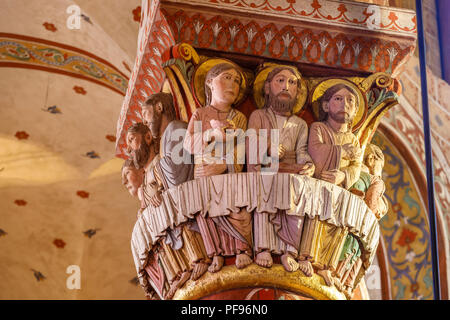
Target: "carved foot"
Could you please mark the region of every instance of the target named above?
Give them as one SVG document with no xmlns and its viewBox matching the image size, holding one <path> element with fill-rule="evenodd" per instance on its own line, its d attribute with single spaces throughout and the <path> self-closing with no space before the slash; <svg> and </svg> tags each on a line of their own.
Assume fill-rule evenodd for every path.
<svg viewBox="0 0 450 320">
<path fill-rule="evenodd" d="M 332 278 L 330 270 L 324 269 L 320 270 L 318 270 L 317 273 L 319 275 L 324 279 L 327 286 L 332 286 L 334 283 L 333 278 Z"/>
<path fill-rule="evenodd" d="M 235 261 L 236 266 L 238 269 L 242 269 L 251 264 L 252 262 L 252 258 L 248 255 L 244 253 L 243 253 L 236 255 L 236 263 Z"/>
<path fill-rule="evenodd" d="M 269 268 L 272 266 L 273 262 L 273 260 L 270 252 L 268 251 L 262 251 L 256 255 L 255 263 L 260 266 L 263 267 Z"/>
<path fill-rule="evenodd" d="M 224 263 L 224 258 L 221 256 L 214 256 L 211 264 L 208 268 L 208 270 L 210 273 L 214 273 L 220 270 L 222 267 Z"/>
<path fill-rule="evenodd" d="M 299 267 L 299 265 L 297 261 L 295 260 L 293 256 L 288 253 L 286 253 L 282 255 L 281 260 L 282 264 L 287 272 L 292 272 L 296 271 Z"/>
<path fill-rule="evenodd" d="M 172 299 L 172 298 L 177 290 L 184 285 L 185 282 L 190 279 L 191 273 L 192 272 L 186 271 L 181 274 L 180 278 L 172 283 L 167 293 L 164 298 L 167 300 Z"/>
<path fill-rule="evenodd" d="M 311 277 L 313 274 L 313 268 L 311 262 L 306 260 L 300 260 L 299 262 L 298 260 L 299 268 L 307 277 Z"/>
<path fill-rule="evenodd" d="M 208 269 L 208 264 L 202 261 L 200 261 L 194 265 L 191 277 L 192 280 L 194 281 L 200 278 Z"/>
</svg>

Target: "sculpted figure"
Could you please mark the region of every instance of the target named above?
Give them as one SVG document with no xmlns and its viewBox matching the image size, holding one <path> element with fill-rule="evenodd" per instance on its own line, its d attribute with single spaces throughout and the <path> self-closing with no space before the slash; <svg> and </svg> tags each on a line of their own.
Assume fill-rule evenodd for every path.
<svg viewBox="0 0 450 320">
<path fill-rule="evenodd" d="M 364 198 L 366 203 L 379 220 L 386 214 L 388 210 L 388 206 L 387 199 L 384 197 L 385 187 L 384 181 L 382 179 L 382 172 L 384 165 L 384 155 L 380 148 L 373 144 L 369 144 L 366 148 L 364 156 L 364 164 L 367 168 L 369 172 L 370 184 L 368 188 L 365 192 Z"/>
<path fill-rule="evenodd" d="M 258 154 L 266 153 L 270 155 L 271 150 L 270 143 L 270 133 L 272 129 L 278 130 L 280 143 L 278 147 L 279 171 L 311 176 L 314 172 L 314 165 L 310 156 L 307 151 L 308 128 L 306 122 L 294 114 L 294 107 L 299 100 L 301 83 L 301 76 L 295 68 L 287 66 L 274 67 L 268 74 L 263 87 L 264 104 L 263 108 L 255 110 L 249 118 L 249 129 L 254 129 L 258 137 L 258 144 L 263 137 L 259 135 L 260 129 L 268 129 L 267 150 L 259 150 Z M 254 229 L 255 249 L 257 253 L 255 261 L 258 265 L 265 267 L 271 267 L 273 261 L 271 253 L 282 254 L 281 260 L 284 267 L 287 271 L 295 271 L 300 267 L 305 274 L 312 275 L 312 265 L 306 261 L 297 262 L 304 217 L 288 215 L 280 209 L 277 213 L 254 212 Z M 248 171 L 259 171 L 264 164 L 258 158 L 256 165 L 250 159 L 251 153 L 247 144 L 247 155 Z"/>
<path fill-rule="evenodd" d="M 141 201 L 141 208 L 137 214 L 141 214 L 143 205 L 142 198 L 142 186 L 144 179 L 144 175 L 145 173 L 143 168 L 136 168 L 133 159 L 127 159 L 124 163 L 122 169 L 122 183 L 133 197 L 138 197 Z M 158 262 L 157 253 L 156 253 L 158 245 L 153 246 L 153 254 L 149 257 L 149 261 L 146 267 L 147 274 L 153 287 L 161 293 L 167 290 L 165 282 L 165 273 Z M 158 300 L 159 298 L 155 290 L 151 288 L 146 288 L 146 294 L 150 300 Z"/>
<path fill-rule="evenodd" d="M 385 186 L 381 177 L 384 164 L 384 156 L 380 148 L 370 143 L 366 148 L 364 156 L 364 162 L 359 180 L 353 185 L 350 191 L 358 195 L 363 198 L 367 205 L 379 220 L 387 213 L 388 207 L 387 201 L 384 196 Z M 361 253 L 360 246 L 356 238 L 349 234 L 346 239 L 335 275 L 340 281 L 341 288 L 346 291 L 347 295 L 351 295 L 354 288 L 354 283 L 362 265 Z"/>
<path fill-rule="evenodd" d="M 315 170 L 314 177 L 318 178 L 348 189 L 358 180 L 361 170 L 361 152 L 357 138 L 351 131 L 351 126 L 359 104 L 357 93 L 349 86 L 343 83 L 339 83 L 328 88 L 323 95 L 320 102 L 320 122 L 316 122 L 311 125 L 308 146 L 308 150 L 315 164 Z M 339 257 L 346 238 L 347 231 L 321 221 L 317 217 L 313 219 L 306 218 L 300 254 L 304 259 L 311 260 L 314 266 L 318 269 L 317 273 L 323 277 L 328 286 L 334 283 L 330 272 L 336 270 Z"/>
<path fill-rule="evenodd" d="M 245 155 L 239 156 L 238 151 L 241 150 L 239 143 L 245 143 L 246 140 L 233 138 L 226 139 L 225 129 L 240 129 L 245 131 L 247 126 L 246 117 L 240 112 L 232 107 L 243 89 L 244 77 L 239 67 L 233 63 L 226 61 L 215 65 L 206 73 L 205 84 L 205 92 L 206 100 L 205 107 L 198 108 L 191 117 L 184 143 L 184 148 L 194 155 L 194 178 L 237 172 L 241 172 L 243 168 L 243 162 L 237 161 L 238 157 L 245 157 Z M 208 256 L 213 259 L 208 271 L 217 272 L 222 268 L 224 261 L 224 256 L 236 255 L 236 268 L 243 268 L 251 263 L 252 245 L 252 238 L 251 233 L 252 229 L 251 216 L 244 208 L 237 212 L 232 212 L 225 216 L 211 217 L 198 214 L 196 217 Z M 246 145 L 242 145 L 244 150 Z"/>
<path fill-rule="evenodd" d="M 160 192 L 167 190 L 193 178 L 193 171 L 192 156 L 177 147 L 182 145 L 187 126 L 185 122 L 177 120 L 171 94 L 157 93 L 149 97 L 142 108 L 143 122 L 149 127 L 153 141 L 159 146 L 159 154 L 155 159 L 153 169 L 147 172 L 145 185 L 154 185 L 158 191 L 156 196 L 148 197 L 151 205 L 156 207 L 161 204 Z M 171 265 L 177 278 L 172 283 L 166 298 L 171 298 L 176 291 L 180 287 L 189 279 L 196 280 L 206 272 L 208 266 L 206 262 L 207 258 L 201 238 L 195 221 L 189 221 L 167 231 L 167 236 L 161 247 L 165 249 L 160 253 L 165 256 L 167 263 Z"/>
</svg>

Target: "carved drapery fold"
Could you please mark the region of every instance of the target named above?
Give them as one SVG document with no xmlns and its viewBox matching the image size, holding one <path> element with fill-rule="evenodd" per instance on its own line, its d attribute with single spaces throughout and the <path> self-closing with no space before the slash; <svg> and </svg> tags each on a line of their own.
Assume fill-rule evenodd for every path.
<svg viewBox="0 0 450 320">
<path fill-rule="evenodd" d="M 364 266 L 370 265 L 375 255 L 380 233 L 378 220 L 362 199 L 342 188 L 324 181 L 300 175 L 284 173 L 269 175 L 254 172 L 221 175 L 201 178 L 186 182 L 163 193 L 162 205 L 157 208 L 150 206 L 138 213 L 138 217 L 132 235 L 131 245 L 136 268 L 141 284 L 145 289 L 148 284 L 144 272 L 145 265 L 153 244 L 167 235 L 167 230 L 187 221 L 199 214 L 212 217 L 225 216 L 244 208 L 251 212 L 264 212 L 275 213 L 278 209 L 285 210 L 290 215 L 307 216 L 312 219 L 318 216 L 320 220 L 347 230 L 359 239 L 365 253 Z M 362 269 L 358 278 L 362 277 L 366 271 Z"/>
</svg>

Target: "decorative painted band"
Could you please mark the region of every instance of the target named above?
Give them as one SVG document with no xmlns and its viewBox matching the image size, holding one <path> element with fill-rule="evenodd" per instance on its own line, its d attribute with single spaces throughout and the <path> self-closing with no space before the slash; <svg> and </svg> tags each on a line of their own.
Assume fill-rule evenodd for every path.
<svg viewBox="0 0 450 320">
<path fill-rule="evenodd" d="M 62 44 L 37 38 L 14 34 L 0 33 L 0 67 L 8 67 L 27 68 L 47 71 L 66 75 L 84 79 L 104 86 L 122 95 L 125 95 L 128 83 L 128 78 L 114 66 L 108 62 L 92 54 L 80 49 Z"/>
</svg>

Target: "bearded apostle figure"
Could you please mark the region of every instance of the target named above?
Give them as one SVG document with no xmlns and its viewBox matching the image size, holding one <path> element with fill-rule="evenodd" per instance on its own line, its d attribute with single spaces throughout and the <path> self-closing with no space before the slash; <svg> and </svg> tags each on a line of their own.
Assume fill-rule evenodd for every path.
<svg viewBox="0 0 450 320">
<path fill-rule="evenodd" d="M 359 179 L 361 168 L 361 151 L 358 140 L 352 132 L 352 126 L 354 118 L 362 101 L 357 91 L 358 89 L 348 81 L 335 79 L 324 81 L 320 86 L 324 92 L 319 101 L 319 122 L 315 122 L 311 125 L 308 146 L 308 150 L 315 164 L 314 177 L 348 189 Z M 331 286 L 334 280 L 331 273 L 336 270 L 339 259 L 348 231 L 319 220 L 319 216 L 312 219 L 308 217 L 305 222 L 302 243 L 300 250 L 300 256 L 304 259 L 312 262 L 313 266 L 317 269 L 317 273 L 323 277 L 327 285 Z"/>
<path fill-rule="evenodd" d="M 151 171 L 146 174 L 145 186 L 153 184 L 158 191 L 154 196 L 149 197 L 150 203 L 146 204 L 155 207 L 161 206 L 161 193 L 182 183 L 193 179 L 193 171 L 192 156 L 180 147 L 186 133 L 187 123 L 177 120 L 172 95 L 161 92 L 149 96 L 142 107 L 143 123 L 148 126 L 153 141 L 158 148 L 158 155 Z M 168 229 L 166 238 L 161 244 L 163 249 L 160 254 L 169 265 L 168 269 L 174 270 L 175 277 L 166 296 L 167 299 L 172 297 L 178 289 L 189 279 L 196 280 L 206 272 L 208 267 L 206 254 L 200 235 L 197 231 L 198 227 L 194 219 Z"/>
<path fill-rule="evenodd" d="M 306 99 L 306 92 L 302 90 L 301 76 L 297 69 L 291 66 L 269 65 L 261 70 L 256 78 L 254 88 L 255 101 L 258 105 L 258 95 L 262 93 L 263 103 L 262 108 L 254 111 L 249 118 L 249 130 L 253 128 L 258 140 L 257 144 L 247 141 L 247 155 L 248 171 L 257 171 L 262 172 L 275 164 L 279 165 L 277 172 L 286 172 L 310 176 L 314 174 L 314 164 L 307 150 L 308 127 L 305 121 L 294 114 L 300 110 Z M 254 246 L 256 254 L 255 262 L 262 267 L 271 267 L 273 263 L 272 254 L 282 254 L 281 261 L 286 270 L 292 272 L 300 268 L 305 274 L 312 275 L 312 268 L 310 263 L 306 261 L 297 261 L 300 243 L 304 217 L 289 215 L 282 209 L 275 212 L 258 212 L 254 210 Z M 274 146 L 273 134 L 278 134 L 279 145 Z M 274 179 L 270 176 L 261 174 L 260 181 Z M 256 153 L 249 150 L 256 144 L 261 148 Z M 267 157 L 271 159 L 267 162 L 263 158 Z"/>
</svg>

